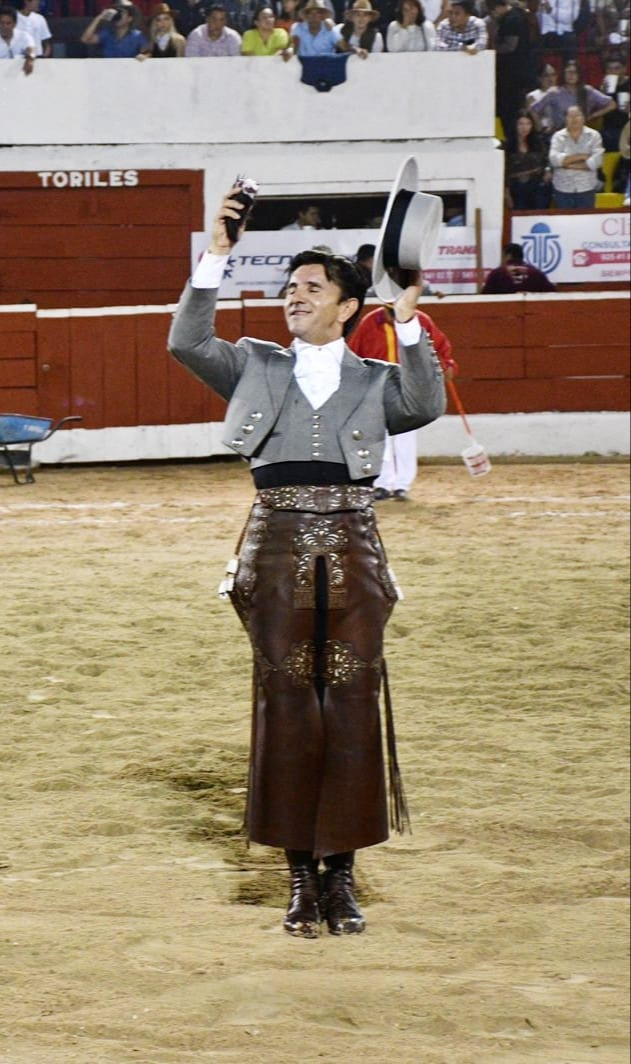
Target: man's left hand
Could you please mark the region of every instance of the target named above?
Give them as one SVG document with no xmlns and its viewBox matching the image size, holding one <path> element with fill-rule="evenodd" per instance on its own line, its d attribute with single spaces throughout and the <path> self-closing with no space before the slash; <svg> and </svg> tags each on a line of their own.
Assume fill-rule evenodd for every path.
<svg viewBox="0 0 631 1064">
<path fill-rule="evenodd" d="M 405 288 L 394 304 L 394 311 L 395 319 L 399 322 L 405 322 L 411 320 L 415 316 L 418 303 L 422 293 L 422 276 L 419 270 L 410 276 L 411 283 Z"/>
</svg>

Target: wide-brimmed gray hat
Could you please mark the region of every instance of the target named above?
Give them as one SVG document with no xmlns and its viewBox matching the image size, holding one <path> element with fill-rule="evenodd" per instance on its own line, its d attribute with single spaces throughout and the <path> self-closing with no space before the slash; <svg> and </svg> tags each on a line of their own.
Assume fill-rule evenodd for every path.
<svg viewBox="0 0 631 1064">
<path fill-rule="evenodd" d="M 416 157 L 409 157 L 401 165 L 390 194 L 379 235 L 375 253 L 372 278 L 376 295 L 382 302 L 391 303 L 404 291 L 398 277 L 400 271 L 417 271 L 428 266 L 435 252 L 443 219 L 443 202 L 439 197 L 418 192 L 418 169 Z"/>
</svg>

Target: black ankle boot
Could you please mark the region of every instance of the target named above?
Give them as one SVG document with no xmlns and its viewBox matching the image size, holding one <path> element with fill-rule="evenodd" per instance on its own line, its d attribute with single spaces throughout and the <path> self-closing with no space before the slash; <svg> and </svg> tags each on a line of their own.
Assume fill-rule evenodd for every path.
<svg viewBox="0 0 631 1064">
<path fill-rule="evenodd" d="M 355 887 L 353 874 L 354 852 L 331 856 L 325 859 L 326 869 L 321 904 L 322 917 L 326 920 L 330 934 L 343 935 L 362 933 L 366 927 L 365 919 L 358 905 L 354 892 Z"/>
<path fill-rule="evenodd" d="M 318 863 L 311 854 L 298 851 L 286 851 L 291 875 L 291 897 L 289 907 L 283 925 L 285 930 L 294 937 L 313 939 L 319 937 L 319 926 L 321 921 L 319 905 L 320 897 L 320 879 L 318 873 Z"/>
</svg>

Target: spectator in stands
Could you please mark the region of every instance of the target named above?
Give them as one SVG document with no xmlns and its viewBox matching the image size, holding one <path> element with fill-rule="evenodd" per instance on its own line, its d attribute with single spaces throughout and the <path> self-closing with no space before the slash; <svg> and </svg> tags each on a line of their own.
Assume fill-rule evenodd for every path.
<svg viewBox="0 0 631 1064">
<path fill-rule="evenodd" d="M 488 40 L 488 31 L 484 20 L 473 15 L 473 0 L 450 0 L 448 11 L 448 16 L 439 22 L 437 29 L 437 37 L 436 50 L 451 51 L 461 51 L 474 55 L 487 48 Z"/>
<path fill-rule="evenodd" d="M 311 57 L 337 54 L 337 44 L 341 39 L 341 30 L 331 21 L 334 17 L 334 11 L 327 0 L 308 0 L 301 9 L 301 21 L 295 22 L 290 31 L 290 49 L 283 54 L 283 58 L 290 58 L 293 53 L 301 57 Z"/>
<path fill-rule="evenodd" d="M 344 21 L 338 27 L 341 33 L 341 38 L 338 44 L 338 50 L 355 52 L 360 58 L 366 58 L 371 53 L 382 53 L 384 49 L 384 42 L 382 34 L 377 28 L 377 23 L 379 19 L 379 12 L 374 9 L 371 0 L 354 0 L 351 7 L 345 12 Z"/>
<path fill-rule="evenodd" d="M 172 0 L 170 5 L 174 14 L 177 29 L 186 39 L 195 28 L 205 23 L 205 10 L 201 0 Z"/>
<path fill-rule="evenodd" d="M 566 61 L 575 57 L 577 46 L 577 37 L 575 26 L 579 18 L 582 0 L 541 0 L 539 7 L 539 16 L 541 33 L 540 46 L 544 52 L 551 52 L 559 55 Z"/>
<path fill-rule="evenodd" d="M 152 10 L 149 25 L 149 44 L 146 51 L 137 56 L 140 61 L 151 57 L 160 58 L 178 58 L 184 56 L 186 42 L 184 37 L 176 31 L 173 12 L 167 3 L 158 3 Z"/>
<path fill-rule="evenodd" d="M 287 31 L 283 28 L 276 27 L 276 21 L 274 13 L 271 7 L 261 7 L 255 13 L 253 27 L 244 33 L 242 41 L 242 56 L 272 56 L 284 51 L 289 47 L 289 37 Z"/>
<path fill-rule="evenodd" d="M 553 133 L 564 128 L 567 111 L 572 105 L 576 105 L 590 122 L 616 108 L 616 103 L 608 96 L 589 85 L 584 84 L 579 66 L 575 61 L 569 61 L 564 67 L 561 82 L 558 88 L 551 88 L 531 109 L 532 113 L 539 118 L 546 120 L 549 130 Z"/>
<path fill-rule="evenodd" d="M 92 21 L 81 36 L 82 43 L 88 45 L 100 45 L 102 58 L 135 58 L 148 47 L 147 39 L 139 29 L 135 28 L 136 10 L 130 0 L 116 0 L 116 4 L 100 12 Z"/>
<path fill-rule="evenodd" d="M 222 5 L 226 11 L 228 27 L 237 31 L 242 37 L 245 32 L 253 27 L 254 23 L 254 17 L 256 9 L 262 5 L 255 0 L 222 0 Z"/>
<path fill-rule="evenodd" d="M 595 205 L 595 197 L 598 184 L 598 171 L 602 165 L 604 152 L 601 136 L 599 132 L 586 126 L 584 113 L 579 106 L 570 106 L 567 112 L 565 128 L 554 133 L 551 142 L 549 157 L 556 206 L 560 209 L 593 209 Z"/>
<path fill-rule="evenodd" d="M 358 249 L 355 256 L 355 262 L 366 283 L 366 296 L 373 296 L 375 293 L 372 284 L 372 275 L 374 259 L 374 255 L 376 248 L 376 244 L 362 244 Z"/>
<path fill-rule="evenodd" d="M 526 105 L 529 110 L 545 96 L 547 92 L 556 87 L 557 79 L 557 75 L 556 68 L 551 64 L 546 62 L 540 68 L 538 74 L 538 87 L 527 93 L 526 98 Z M 551 136 L 552 131 L 549 127 L 550 119 L 545 113 L 536 117 L 537 124 L 542 132 L 545 136 Z"/>
<path fill-rule="evenodd" d="M 437 33 L 434 24 L 427 18 L 421 0 L 400 0 L 396 10 L 396 18 L 388 25 L 387 36 L 387 46 L 388 52 L 400 52 L 433 51 L 436 46 Z"/>
<path fill-rule="evenodd" d="M 596 32 L 595 45 L 599 52 L 606 55 L 610 47 L 626 52 L 628 51 L 631 13 L 631 6 L 628 0 L 595 0 L 595 14 Z"/>
<path fill-rule="evenodd" d="M 631 151 L 631 124 L 628 120 L 621 132 L 618 147 L 621 157 L 622 170 L 621 175 L 623 179 L 622 190 L 624 197 L 623 205 L 627 207 L 631 205 L 631 171 L 630 167 Z"/>
<path fill-rule="evenodd" d="M 523 249 L 520 244 L 510 243 L 503 248 L 502 265 L 489 273 L 482 289 L 482 294 L 512 294 L 525 291 L 536 292 L 556 291 L 556 287 L 551 283 L 546 275 L 537 268 L 525 262 Z"/>
<path fill-rule="evenodd" d="M 601 87 L 601 91 L 616 103 L 615 109 L 606 113 L 603 118 L 601 132 L 605 151 L 613 152 L 618 151 L 620 133 L 629 119 L 629 109 L 631 86 L 630 80 L 626 73 L 623 57 L 615 55 L 606 62 L 605 75 Z"/>
<path fill-rule="evenodd" d="M 298 12 L 300 5 L 299 0 L 282 0 L 274 5 L 275 15 L 275 24 L 277 28 L 283 28 L 289 33 L 293 24 L 300 19 Z"/>
<path fill-rule="evenodd" d="M 149 44 L 147 50 L 138 55 L 139 60 L 157 59 L 172 60 L 181 59 L 186 45 L 186 40 L 176 29 L 176 24 L 173 20 L 174 14 L 167 3 L 160 3 L 154 5 L 149 21 Z"/>
<path fill-rule="evenodd" d="M 509 209 L 522 210 L 540 210 L 549 208 L 551 198 L 551 173 L 548 163 L 547 147 L 542 137 L 535 128 L 533 118 L 524 110 L 517 118 L 508 135 L 506 149 L 507 154 L 506 163 L 507 203 Z"/>
<path fill-rule="evenodd" d="M 29 75 L 33 72 L 36 55 L 36 49 L 34 39 L 25 31 L 17 28 L 17 11 L 9 5 L 0 5 L 0 59 L 24 58 L 23 68 L 24 75 Z"/>
<path fill-rule="evenodd" d="M 185 56 L 190 57 L 214 57 L 237 56 L 241 54 L 241 38 L 238 32 L 227 26 L 227 14 L 223 5 L 213 4 L 206 12 L 206 23 L 193 30 L 186 40 Z"/>
<path fill-rule="evenodd" d="M 24 0 L 21 10 L 18 11 L 17 28 L 28 33 L 34 41 L 37 58 L 50 58 L 52 54 L 52 35 L 47 22 L 43 15 L 39 13 L 41 0 Z"/>
<path fill-rule="evenodd" d="M 510 0 L 487 0 L 487 10 L 496 24 L 495 46 L 496 60 L 496 114 L 500 117 L 505 133 L 514 127 L 519 111 L 524 108 L 526 91 L 532 87 L 531 74 L 532 65 L 530 35 L 527 17 L 522 9 Z"/>
<path fill-rule="evenodd" d="M 321 229 L 322 223 L 319 208 L 316 204 L 309 203 L 299 205 L 296 219 L 292 222 L 282 227 L 280 231 L 289 231 L 307 229 Z"/>
</svg>

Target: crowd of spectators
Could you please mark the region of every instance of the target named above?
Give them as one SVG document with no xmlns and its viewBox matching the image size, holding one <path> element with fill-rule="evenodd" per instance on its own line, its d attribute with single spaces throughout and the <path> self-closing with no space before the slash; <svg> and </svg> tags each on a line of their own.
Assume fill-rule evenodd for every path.
<svg viewBox="0 0 631 1064">
<path fill-rule="evenodd" d="M 630 0 L 268 0 L 177 0 L 156 4 L 149 0 L 115 0 L 109 7 L 106 0 L 16 0 L 18 7 L 0 3 L 0 58 L 23 57 L 25 74 L 32 73 L 36 59 L 54 55 L 47 15 L 67 14 L 71 6 L 93 16 L 80 38 L 88 54 L 111 58 L 171 58 L 233 56 L 275 57 L 283 60 L 351 53 L 364 60 L 374 53 L 456 51 L 469 56 L 489 48 L 495 52 L 497 130 L 506 154 L 506 197 L 509 208 L 540 209 L 565 202 L 569 193 L 586 203 L 603 185 L 601 170 L 603 151 L 618 152 L 621 138 L 628 144 L 629 100 L 628 55 Z M 623 159 L 616 180 L 628 197 L 628 160 Z"/>
</svg>

